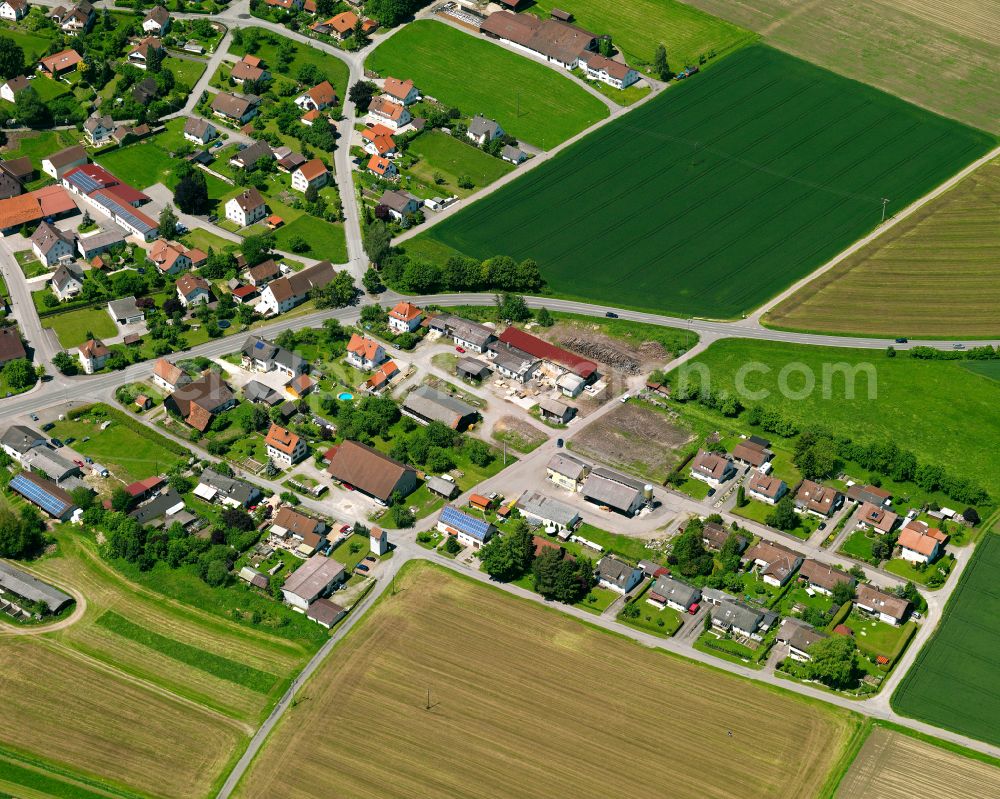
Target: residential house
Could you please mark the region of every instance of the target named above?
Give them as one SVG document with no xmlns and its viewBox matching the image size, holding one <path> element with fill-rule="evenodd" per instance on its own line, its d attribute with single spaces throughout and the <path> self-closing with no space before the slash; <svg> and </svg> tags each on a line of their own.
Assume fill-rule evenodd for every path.
<svg viewBox="0 0 1000 799">
<path fill-rule="evenodd" d="M 199 379 L 180 386 L 166 398 L 164 403 L 167 408 L 181 416 L 190 426 L 202 432 L 207 429 L 214 416 L 235 406 L 237 401 L 235 396 L 218 372 L 207 369 Z"/>
<path fill-rule="evenodd" d="M 826 633 L 819 631 L 804 621 L 794 618 L 787 618 L 782 621 L 776 636 L 776 643 L 789 646 L 789 655 L 792 659 L 802 662 L 811 661 L 811 656 L 808 651 L 811 646 L 820 641 L 829 637 Z"/>
<path fill-rule="evenodd" d="M 102 369 L 110 356 L 110 351 L 100 340 L 94 339 L 89 339 L 78 348 L 78 352 L 82 367 L 85 374 L 92 374 Z"/>
<path fill-rule="evenodd" d="M 734 460 L 748 466 L 759 468 L 772 459 L 774 454 L 769 448 L 769 442 L 754 436 L 741 440 L 733 449 L 732 456 Z"/>
<path fill-rule="evenodd" d="M 365 388 L 369 393 L 378 394 L 387 387 L 389 386 L 392 378 L 399 374 L 399 370 L 394 361 L 389 360 L 380 365 L 365 382 Z"/>
<path fill-rule="evenodd" d="M 163 239 L 155 240 L 147 255 L 148 259 L 165 275 L 175 275 L 188 269 L 200 267 L 207 261 L 207 254 L 198 249 L 189 249 L 181 244 Z"/>
<path fill-rule="evenodd" d="M 588 78 L 598 80 L 618 89 L 624 89 L 639 81 L 641 76 L 637 71 L 626 64 L 589 51 L 583 51 L 579 57 L 579 64 L 584 70 Z"/>
<path fill-rule="evenodd" d="M 832 595 L 833 591 L 837 584 L 843 582 L 848 584 L 853 588 L 857 581 L 850 575 L 843 571 L 811 558 L 803 559 L 799 572 L 798 577 L 805 581 L 812 590 L 827 596 Z"/>
<path fill-rule="evenodd" d="M 285 277 L 281 277 L 270 282 L 261 293 L 261 300 L 257 307 L 258 311 L 266 315 L 280 314 L 289 310 L 304 301 L 313 289 L 327 286 L 334 278 L 336 273 L 330 261 L 321 261 L 314 265 Z"/>
<path fill-rule="evenodd" d="M 257 96 L 241 96 L 226 92 L 219 92 L 213 99 L 211 106 L 213 113 L 217 116 L 243 125 L 250 121 L 257 112 L 260 100 Z"/>
<path fill-rule="evenodd" d="M 161 40 L 157 37 L 151 36 L 141 40 L 128 51 L 128 63 L 133 66 L 145 70 L 149 61 L 156 55 L 166 56 L 166 51 Z"/>
<path fill-rule="evenodd" d="M 375 368 L 386 359 L 385 349 L 376 341 L 357 334 L 353 334 L 347 346 L 346 359 L 354 367 L 367 371 Z"/>
<path fill-rule="evenodd" d="M 91 28 L 96 18 L 96 14 L 92 5 L 86 0 L 82 0 L 69 9 L 56 8 L 50 15 L 57 23 L 64 34 L 72 36 L 88 32 Z"/>
<path fill-rule="evenodd" d="M 164 358 L 159 358 L 154 364 L 152 374 L 152 380 L 155 385 L 169 392 L 174 392 L 179 388 L 191 382 L 191 379 L 183 369 Z"/>
<path fill-rule="evenodd" d="M 916 563 L 930 563 L 937 559 L 949 537 L 939 529 L 930 527 L 927 523 L 913 519 L 903 526 L 900 531 L 897 543 L 901 550 L 901 556 L 908 561 Z"/>
<path fill-rule="evenodd" d="M 308 559 L 297 569 L 288 576 L 282 588 L 282 593 L 286 602 L 297 610 L 306 611 L 315 600 L 329 595 L 332 590 L 343 582 L 346 576 L 345 566 L 330 558 L 318 556 Z"/>
<path fill-rule="evenodd" d="M 277 512 L 270 530 L 274 534 L 283 539 L 291 538 L 297 541 L 305 543 L 309 549 L 314 550 L 325 544 L 325 539 L 323 535 L 326 530 L 326 523 L 303 514 L 284 504 Z"/>
<path fill-rule="evenodd" d="M 449 314 L 440 314 L 428 319 L 428 325 L 429 329 L 444 336 L 451 337 L 456 347 L 479 353 L 485 352 L 491 342 L 495 341 L 495 334 L 494 330 L 484 325 Z"/>
<path fill-rule="evenodd" d="M 660 575 L 646 594 L 646 601 L 660 609 L 669 607 L 682 613 L 693 613 L 697 612 L 701 594 L 700 589 L 665 575 Z"/>
<path fill-rule="evenodd" d="M 395 102 L 402 105 L 411 105 L 420 99 L 420 94 L 412 80 L 401 80 L 390 76 L 385 79 L 382 89 L 383 95 Z"/>
<path fill-rule="evenodd" d="M 41 71 L 56 80 L 63 75 L 77 70 L 78 66 L 83 60 L 82 56 L 75 50 L 71 49 L 67 49 L 57 53 L 44 57 L 39 60 Z"/>
<path fill-rule="evenodd" d="M 607 588 L 620 594 L 627 594 L 642 582 L 645 574 L 641 568 L 626 563 L 612 556 L 606 555 L 597 563 L 597 572 L 598 584 L 602 587 Z"/>
<path fill-rule="evenodd" d="M 515 14 L 508 11 L 499 11 L 489 15 L 480 26 L 480 32 L 489 38 L 501 40 L 518 49 L 567 69 L 573 69 L 579 65 L 581 57 L 598 49 L 598 36 L 579 27 L 556 19 L 545 19 L 528 14 Z"/>
<path fill-rule="evenodd" d="M 270 73 L 264 68 L 260 66 L 260 59 L 254 56 L 245 56 L 231 68 L 230 76 L 233 81 L 238 84 L 242 84 L 246 81 L 250 81 L 255 82 L 270 79 Z"/>
<path fill-rule="evenodd" d="M 0 5 L 0 19 L 16 22 L 25 17 L 29 11 L 29 5 L 27 0 L 4 0 Z"/>
<path fill-rule="evenodd" d="M 159 85 L 154 77 L 148 76 L 135 84 L 132 90 L 132 97 L 135 102 L 141 105 L 147 105 L 159 96 L 160 92 Z"/>
<path fill-rule="evenodd" d="M 406 301 L 400 301 L 388 312 L 388 325 L 390 330 L 398 334 L 415 332 L 419 327 L 424 315 L 420 308 Z"/>
<path fill-rule="evenodd" d="M 849 487 L 847 494 L 847 498 L 858 503 L 868 503 L 878 507 L 887 507 L 890 505 L 891 493 L 873 485 L 864 485 L 856 484 Z"/>
<path fill-rule="evenodd" d="M 393 131 L 380 123 L 360 131 L 364 151 L 371 155 L 389 159 L 396 154 L 397 149 L 395 141 L 392 136 Z"/>
<path fill-rule="evenodd" d="M 478 419 L 478 411 L 470 405 L 457 398 L 426 385 L 420 385 L 409 392 L 401 406 L 401 412 L 422 424 L 427 424 L 434 421 L 440 422 L 450 428 L 461 432 L 465 430 Z"/>
<path fill-rule="evenodd" d="M 249 269 L 247 273 L 248 282 L 255 287 L 261 288 L 265 286 L 268 282 L 281 276 L 281 270 L 278 264 L 272 259 L 268 259 L 257 265 Z"/>
<path fill-rule="evenodd" d="M 367 171 L 379 177 L 388 180 L 394 180 L 398 178 L 398 170 L 394 162 L 386 158 L 379 155 L 372 155 L 367 164 Z"/>
<path fill-rule="evenodd" d="M 170 15 L 166 8 L 162 6 L 154 6 L 146 15 L 143 21 L 142 28 L 145 34 L 161 37 L 170 29 Z"/>
<path fill-rule="evenodd" d="M 540 399 L 538 404 L 540 415 L 543 420 L 564 425 L 568 423 L 575 415 L 576 409 L 558 400 L 547 397 Z"/>
<path fill-rule="evenodd" d="M 76 244 L 79 255 L 93 264 L 94 257 L 125 243 L 125 232 L 113 224 L 109 229 L 85 235 L 76 236 Z"/>
<path fill-rule="evenodd" d="M 255 380 L 251 380 L 243 386 L 243 394 L 245 399 L 250 402 L 257 403 L 263 403 L 270 407 L 276 406 L 285 402 L 285 397 L 274 389 Z"/>
<path fill-rule="evenodd" d="M 218 137 L 219 134 L 217 128 L 209 121 L 199 117 L 189 117 L 186 121 L 184 127 L 184 137 L 188 140 L 203 146 Z"/>
<path fill-rule="evenodd" d="M 277 371 L 292 379 L 304 374 L 308 369 L 308 362 L 296 353 L 259 337 L 252 337 L 246 338 L 241 352 L 243 368 L 252 371 L 268 373 L 266 372 Z"/>
<path fill-rule="evenodd" d="M 576 529 L 581 520 L 579 512 L 574 508 L 566 503 L 548 496 L 537 491 L 526 491 L 517 501 L 517 507 L 524 518 L 534 525 L 541 525 L 551 532 Z"/>
<path fill-rule="evenodd" d="M 527 158 L 527 154 L 519 148 L 512 145 L 504 145 L 501 151 L 501 159 L 516 166 L 524 162 Z"/>
<path fill-rule="evenodd" d="M 199 304 L 208 303 L 211 299 L 211 284 L 202 277 L 189 273 L 185 273 L 176 282 L 176 289 L 179 300 L 186 309 Z"/>
<path fill-rule="evenodd" d="M 397 493 L 405 497 L 414 491 L 417 486 L 416 471 L 411 467 L 400 463 L 368 446 L 348 439 L 339 445 L 326 471 L 335 479 L 371 497 L 382 504 L 388 504 L 392 496 Z"/>
<path fill-rule="evenodd" d="M 226 202 L 225 208 L 226 218 L 241 227 L 246 227 L 264 218 L 267 214 L 267 207 L 264 198 L 256 188 L 250 186 Z"/>
<path fill-rule="evenodd" d="M 859 525 L 863 525 L 880 534 L 885 534 L 891 532 L 900 518 L 897 514 L 883 507 L 864 502 L 857 512 L 857 518 Z"/>
<path fill-rule="evenodd" d="M 702 541 L 704 546 L 708 549 L 715 551 L 720 551 L 725 545 L 731 536 L 735 536 L 737 540 L 737 551 L 741 553 L 745 550 L 748 542 L 744 536 L 737 535 L 722 525 L 714 522 L 706 521 L 702 527 Z"/>
<path fill-rule="evenodd" d="M 174 489 L 169 488 L 164 492 L 155 496 L 150 500 L 132 510 L 128 515 L 142 525 L 159 529 L 171 527 L 175 521 L 185 525 L 195 520 L 195 516 L 186 511 L 186 507 L 183 499 Z"/>
<path fill-rule="evenodd" d="M 109 302 L 108 310 L 111 317 L 118 325 L 132 325 L 140 323 L 144 320 L 144 311 L 139 308 L 135 297 L 131 296 L 115 300 Z"/>
<path fill-rule="evenodd" d="M 821 485 L 811 480 L 803 480 L 796 493 L 795 500 L 795 506 L 798 511 L 812 514 L 821 518 L 829 518 L 843 505 L 843 495 L 835 489 Z"/>
<path fill-rule="evenodd" d="M 22 463 L 22 459 L 27 452 L 35 447 L 46 446 L 46 437 L 41 433 L 23 425 L 10 425 L 0 439 L 0 446 L 5 453 L 18 463 Z"/>
<path fill-rule="evenodd" d="M 359 19 L 357 14 L 351 11 L 345 11 L 332 17 L 325 22 L 329 29 L 329 35 L 337 39 L 342 41 L 353 35 L 353 30 Z"/>
<path fill-rule="evenodd" d="M 477 115 L 470 121 L 467 131 L 467 136 L 478 145 L 482 145 L 505 135 L 505 133 L 499 124 L 494 120 Z"/>
<path fill-rule="evenodd" d="M 22 74 L 9 79 L 0 86 L 0 98 L 10 103 L 15 103 L 17 94 L 30 86 L 28 78 Z M 0 4 L 0 11 L 4 7 Z"/>
<path fill-rule="evenodd" d="M 754 567 L 758 569 L 762 580 L 766 583 L 775 587 L 782 587 L 803 562 L 803 556 L 799 553 L 784 546 L 767 541 L 761 541 L 743 555 L 743 560 L 752 563 Z"/>
<path fill-rule="evenodd" d="M 290 13 L 294 13 L 303 9 L 304 4 L 304 0 L 265 0 L 266 5 L 273 8 L 277 8 Z"/>
<path fill-rule="evenodd" d="M 267 455 L 274 463 L 285 468 L 289 468 L 307 456 L 308 452 L 308 447 L 305 441 L 298 435 L 276 424 L 272 424 L 265 438 Z"/>
<path fill-rule="evenodd" d="M 43 158 L 42 163 L 42 171 L 60 182 L 64 175 L 71 170 L 77 167 L 88 163 L 88 156 L 86 151 L 81 145 L 74 145 Z"/>
<path fill-rule="evenodd" d="M 8 487 L 55 519 L 65 521 L 69 519 L 76 507 L 70 495 L 62 488 L 51 481 L 30 472 L 22 471 L 11 478 Z M 4 562 L 0 562 L 0 571 L 9 574 L 9 570 L 15 568 Z M 6 588 L 11 586 L 10 577 L 5 577 L 0 583 Z M 69 600 L 59 600 L 59 606 Z M 24 590 L 19 584 L 17 591 Z"/>
<path fill-rule="evenodd" d="M 651 491 L 643 482 L 602 467 L 596 467 L 591 470 L 580 491 L 584 499 L 600 507 L 614 511 L 626 516 L 634 516 L 651 498 Z"/>
<path fill-rule="evenodd" d="M 265 160 L 273 160 L 275 157 L 274 152 L 269 144 L 263 140 L 259 140 L 242 148 L 234 155 L 230 159 L 230 165 L 236 168 L 249 169 L 253 167 L 259 162 Z"/>
<path fill-rule="evenodd" d="M 43 221 L 38 226 L 30 238 L 33 254 L 47 267 L 51 267 L 65 259 L 74 257 L 74 246 L 72 235 L 65 233 L 53 225 Z"/>
<path fill-rule="evenodd" d="M 322 111 L 335 105 L 337 100 L 337 96 L 335 90 L 329 82 L 325 80 L 314 86 L 295 99 L 295 104 L 304 111 Z"/>
<path fill-rule="evenodd" d="M 723 483 L 736 476 L 737 470 L 729 458 L 716 453 L 703 450 L 699 450 L 692 463 L 689 473 L 691 477 L 706 483 L 714 488 L 718 488 Z"/>
<path fill-rule="evenodd" d="M 395 132 L 410 123 L 412 116 L 405 106 L 393 102 L 390 98 L 381 95 L 370 100 L 366 121 L 370 125 L 381 124 Z"/>
<path fill-rule="evenodd" d="M 376 526 L 372 526 L 369 531 L 370 545 L 370 551 L 373 556 L 380 557 L 388 553 L 389 549 L 387 534 L 384 530 Z"/>
<path fill-rule="evenodd" d="M 494 525 L 480 518 L 472 516 L 451 505 L 446 505 L 439 514 L 437 525 L 437 530 L 447 535 L 455 536 L 464 547 L 472 547 L 477 550 L 484 544 L 488 542 L 495 532 Z"/>
<path fill-rule="evenodd" d="M 380 199 L 379 203 L 387 208 L 391 217 L 397 221 L 401 221 L 417 212 L 421 206 L 420 200 L 416 197 L 408 192 L 403 190 L 388 190 L 383 193 Z"/>
<path fill-rule="evenodd" d="M 13 360 L 26 358 L 26 354 L 23 343 L 21 339 L 19 331 L 16 325 L 9 326 L 0 328 L 0 367 Z"/>
<path fill-rule="evenodd" d="M 746 482 L 746 493 L 751 498 L 770 505 L 775 505 L 788 491 L 788 486 L 784 481 L 770 474 L 755 470 Z"/>
<path fill-rule="evenodd" d="M 910 601 L 884 592 L 872 585 L 864 583 L 857 586 L 855 601 L 855 607 L 883 622 L 896 626 L 900 625 L 905 619 L 910 608 Z"/>
<path fill-rule="evenodd" d="M 292 188 L 303 193 L 310 188 L 319 189 L 326 185 L 329 179 L 329 172 L 326 166 L 320 159 L 314 158 L 301 166 L 292 173 L 291 184 Z"/>
<path fill-rule="evenodd" d="M 757 641 L 762 640 L 764 636 L 779 619 L 778 614 L 768 610 L 755 608 L 723 594 L 721 598 L 713 605 L 710 611 L 711 623 L 713 627 Z"/>
<path fill-rule="evenodd" d="M 261 491 L 248 482 L 220 474 L 211 469 L 205 469 L 200 476 L 198 484 L 193 492 L 199 498 L 209 502 L 218 500 L 222 504 L 232 507 L 250 508 L 261 496 Z"/>
</svg>

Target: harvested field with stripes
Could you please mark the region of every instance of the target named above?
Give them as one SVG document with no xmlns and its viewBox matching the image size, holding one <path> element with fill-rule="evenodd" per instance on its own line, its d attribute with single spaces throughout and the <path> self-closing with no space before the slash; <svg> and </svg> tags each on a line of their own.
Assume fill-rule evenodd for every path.
<svg viewBox="0 0 1000 799">
<path fill-rule="evenodd" d="M 387 594 L 326 660 L 271 735 L 237 789 L 236 796 L 296 799 L 342 796 L 373 798 L 433 796 L 438 799 L 487 795 L 494 799 L 621 796 L 623 779 L 635 786 L 669 785 L 671 799 L 732 796 L 737 773 L 742 795 L 757 799 L 815 797 L 862 722 L 854 713 L 763 687 L 593 629 L 573 619 L 425 563 L 413 563 L 396 578 L 396 595 Z M 695 718 L 694 734 L 674 736 L 666 753 L 661 725 Z M 310 752 L 287 768 L 289 752 Z M 331 728 L 331 719 L 350 739 Z"/>
<path fill-rule="evenodd" d="M 817 267 L 880 224 L 883 197 L 890 198 L 888 213 L 902 209 L 994 146 L 993 138 L 765 46 L 754 45 L 741 50 L 574 144 L 561 154 L 403 244 L 409 255 L 439 258 L 451 250 L 481 259 L 501 254 L 536 260 L 552 294 L 624 307 L 716 318 L 740 317 Z"/>
<path fill-rule="evenodd" d="M 993 338 L 1000 333 L 1000 159 L 987 163 L 943 195 L 789 297 L 766 315 L 764 323 L 777 327 L 837 333 L 884 336 Z"/>
</svg>

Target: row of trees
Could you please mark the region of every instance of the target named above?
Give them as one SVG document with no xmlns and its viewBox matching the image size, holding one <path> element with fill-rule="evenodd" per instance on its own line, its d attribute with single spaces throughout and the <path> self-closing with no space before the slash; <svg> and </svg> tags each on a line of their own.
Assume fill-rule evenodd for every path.
<svg viewBox="0 0 1000 799">
<path fill-rule="evenodd" d="M 509 256 L 499 255 L 482 261 L 462 256 L 453 256 L 442 266 L 419 259 L 412 259 L 404 253 L 392 253 L 382 252 L 382 261 L 373 261 L 382 265 L 380 275 L 385 284 L 402 291 L 424 294 L 442 291 L 491 291 L 538 293 L 544 284 L 538 265 L 533 259 L 525 259 L 519 263 Z M 366 234 L 366 243 L 370 240 Z"/>
</svg>

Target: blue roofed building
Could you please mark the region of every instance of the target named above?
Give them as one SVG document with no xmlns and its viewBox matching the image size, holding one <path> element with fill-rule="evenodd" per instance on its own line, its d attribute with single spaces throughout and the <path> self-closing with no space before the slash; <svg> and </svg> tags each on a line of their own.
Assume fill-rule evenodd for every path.
<svg viewBox="0 0 1000 799">
<path fill-rule="evenodd" d="M 72 499 L 68 493 L 54 482 L 29 472 L 21 472 L 14 476 L 9 483 L 10 488 L 54 518 L 64 521 L 70 517 L 75 507 Z"/>
<path fill-rule="evenodd" d="M 464 546 L 470 546 L 477 549 L 489 540 L 495 532 L 493 525 L 486 521 L 466 513 L 448 504 L 442 510 L 438 518 L 437 528 L 440 532 L 457 537 L 458 541 Z"/>
</svg>

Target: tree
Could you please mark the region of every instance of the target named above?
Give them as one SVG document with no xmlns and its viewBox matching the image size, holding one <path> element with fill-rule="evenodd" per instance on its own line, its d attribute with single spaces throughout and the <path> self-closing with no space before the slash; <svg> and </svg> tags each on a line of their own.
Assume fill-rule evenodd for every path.
<svg viewBox="0 0 1000 799">
<path fill-rule="evenodd" d="M 371 262 L 379 266 L 391 250 L 391 238 L 387 226 L 380 220 L 376 220 L 365 229 L 363 236 L 363 247 Z"/>
<path fill-rule="evenodd" d="M 169 239 L 173 239 L 177 233 L 178 218 L 171 205 L 167 204 L 161 211 L 159 217 L 158 233 L 162 238 Z"/>
<path fill-rule="evenodd" d="M 494 455 L 492 449 L 484 442 L 478 439 L 470 438 L 465 443 L 463 450 L 474 465 L 482 467 L 488 466 L 494 460 Z"/>
<path fill-rule="evenodd" d="M 9 386 L 15 389 L 23 389 L 32 385 L 36 382 L 37 376 L 31 362 L 23 358 L 18 358 L 8 362 L 3 366 L 2 371 L 3 376 Z"/>
<path fill-rule="evenodd" d="M 346 269 L 337 273 L 331 282 L 324 286 L 319 286 L 311 290 L 310 295 L 315 300 L 317 308 L 337 308 L 346 306 L 354 300 L 357 290 L 351 275 Z"/>
<path fill-rule="evenodd" d="M 244 238 L 242 252 L 248 266 L 255 266 L 269 258 L 274 244 L 274 237 L 270 233 L 248 236 Z"/>
<path fill-rule="evenodd" d="M 736 503 L 737 507 L 744 507 L 748 504 L 748 500 L 746 499 L 746 495 L 744 486 L 740 484 L 737 490 Z"/>
<path fill-rule="evenodd" d="M 369 294 L 376 295 L 384 291 L 385 287 L 382 282 L 378 272 L 370 266 L 365 272 L 362 279 L 362 284 L 364 288 Z"/>
<path fill-rule="evenodd" d="M 669 79 L 672 75 L 671 71 L 668 64 L 666 48 L 663 44 L 659 44 L 655 52 L 653 63 L 653 71 L 660 79 L 665 81 Z"/>
<path fill-rule="evenodd" d="M 377 86 L 374 82 L 359 80 L 349 89 L 348 98 L 357 108 L 366 110 L 377 90 Z"/>
<path fill-rule="evenodd" d="M 795 510 L 794 499 L 787 493 L 775 506 L 773 511 L 768 514 L 765 519 L 765 523 L 780 530 L 789 531 L 799 527 L 799 520 Z"/>
<path fill-rule="evenodd" d="M 443 548 L 445 552 L 454 555 L 461 551 L 462 547 L 458 541 L 456 536 L 450 535 L 446 538 Z"/>
<path fill-rule="evenodd" d="M 685 528 L 684 532 L 675 538 L 671 552 L 671 562 L 676 561 L 678 570 L 683 576 L 690 577 L 711 574 L 714 566 L 713 556 L 705 550 L 703 542 L 703 527 L 695 520 L 690 520 Z"/>
<path fill-rule="evenodd" d="M 34 508 L 25 506 L 19 514 L 7 506 L 0 508 L 0 557 L 13 558 L 23 558 L 32 556 L 40 552 L 44 544 L 42 534 L 44 524 Z"/>
<path fill-rule="evenodd" d="M 207 213 L 210 207 L 206 176 L 201 170 L 188 168 L 176 185 L 174 196 L 174 200 L 177 206 L 182 212 L 195 215 Z"/>
<path fill-rule="evenodd" d="M 531 318 L 531 313 L 523 297 L 515 294 L 506 293 L 495 297 L 495 302 L 500 319 L 512 322 L 525 322 Z"/>
<path fill-rule="evenodd" d="M 834 603 L 841 606 L 854 600 L 855 594 L 854 586 L 851 581 L 845 579 L 837 582 L 832 591 L 832 596 Z"/>
<path fill-rule="evenodd" d="M 485 570 L 493 579 L 503 582 L 507 582 L 518 579 L 530 568 L 534 555 L 533 536 L 525 520 L 515 520 L 502 536 L 496 534 L 480 551 L 479 556 Z"/>
<path fill-rule="evenodd" d="M 858 657 L 856 644 L 852 636 L 834 635 L 814 643 L 807 650 L 812 660 L 805 666 L 810 679 L 815 679 L 834 689 L 841 689 L 853 686 L 857 679 Z"/>
<path fill-rule="evenodd" d="M 13 78 L 23 74 L 25 65 L 24 52 L 22 48 L 12 39 L 6 36 L 0 37 L 0 77 L 7 79 Z"/>
<path fill-rule="evenodd" d="M 111 506 L 114 511 L 127 512 L 131 507 L 133 498 L 123 487 L 119 486 L 112 491 L 111 498 Z"/>
<path fill-rule="evenodd" d="M 535 320 L 540 327 L 550 327 L 554 324 L 554 320 L 551 314 L 547 309 L 543 307 L 536 313 Z"/>
<path fill-rule="evenodd" d="M 55 367 L 64 375 L 74 375 L 78 373 L 79 365 L 79 361 L 71 356 L 66 351 L 60 351 L 53 357 L 52 362 Z"/>
<path fill-rule="evenodd" d="M 594 582 L 593 565 L 587 557 L 581 557 L 574 561 L 564 558 L 564 552 L 558 548 L 547 548 L 533 561 L 532 572 L 535 590 L 547 599 L 553 599 L 570 604 L 577 602 L 588 593 Z"/>
<path fill-rule="evenodd" d="M 604 35 L 599 38 L 599 51 L 600 55 L 609 58 L 613 55 L 614 49 L 611 37 L 610 35 Z"/>
<path fill-rule="evenodd" d="M 253 518 L 242 508 L 225 507 L 221 512 L 220 517 L 223 524 L 228 528 L 235 531 L 246 532 L 254 529 L 256 525 Z"/>
<path fill-rule="evenodd" d="M 288 245 L 290 250 L 295 253 L 303 253 L 308 252 L 311 248 L 311 246 L 305 238 L 301 236 L 296 235 L 289 238 Z"/>
<path fill-rule="evenodd" d="M 34 88 L 30 86 L 15 94 L 15 102 L 14 117 L 22 124 L 30 128 L 47 128 L 52 126 L 53 122 L 52 112 L 41 99 Z"/>
</svg>

